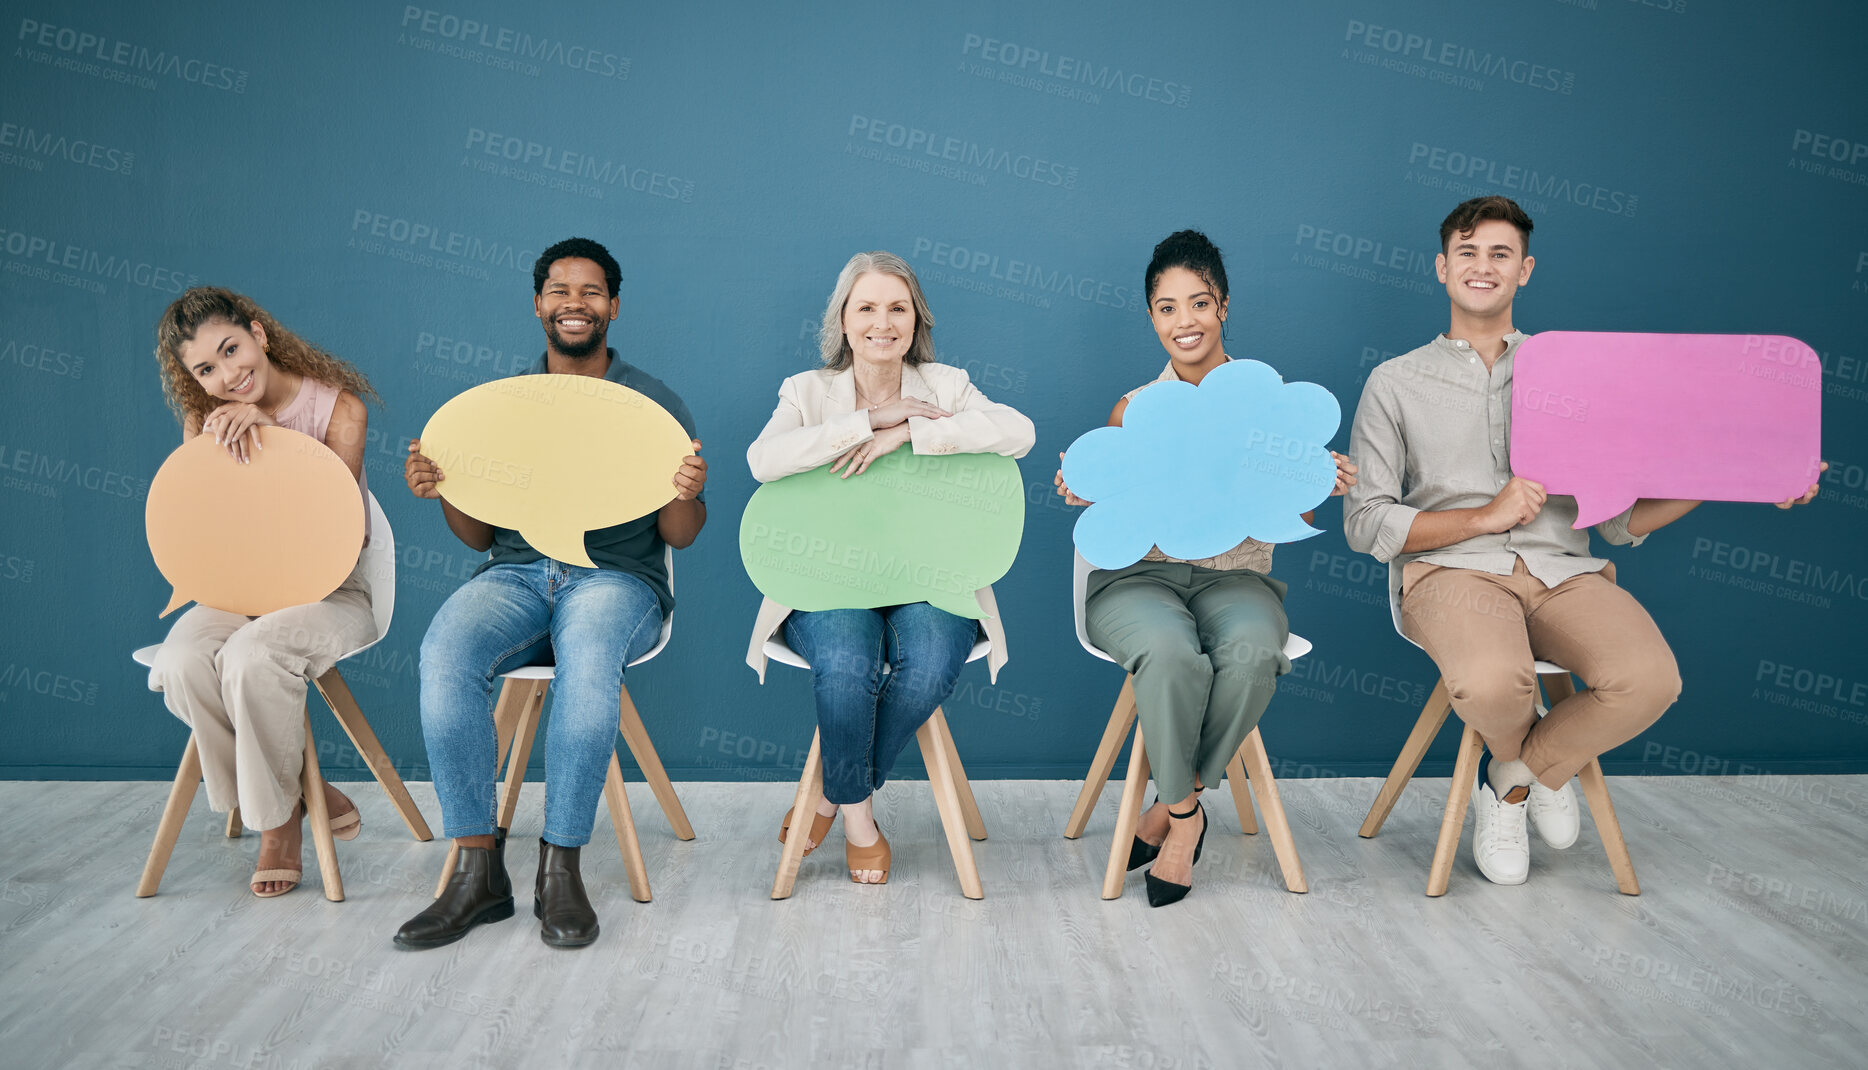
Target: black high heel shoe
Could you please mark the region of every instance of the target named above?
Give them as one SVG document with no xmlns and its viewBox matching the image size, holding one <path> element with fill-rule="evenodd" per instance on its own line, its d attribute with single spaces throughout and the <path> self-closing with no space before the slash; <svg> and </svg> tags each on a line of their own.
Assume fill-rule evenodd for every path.
<svg viewBox="0 0 1868 1070">
<path fill-rule="evenodd" d="M 1160 845 L 1146 843 L 1138 834 L 1133 839 L 1127 865 L 1127 871 L 1131 871 L 1149 864 L 1159 855 Z M 1160 802 L 1158 796 L 1154 803 L 1150 804 L 1149 809 Z"/>
<path fill-rule="evenodd" d="M 1151 871 L 1144 875 L 1150 907 L 1160 907 L 1180 901 L 1191 891 L 1191 883 L 1182 885 L 1157 878 Z M 1190 865 L 1198 864 L 1203 849 L 1204 839 L 1208 826 L 1203 817 L 1202 829 Z M 1168 812 L 1171 819 L 1186 820 L 1203 813 L 1203 806 L 1197 802 L 1195 810 L 1183 813 Z"/>
</svg>

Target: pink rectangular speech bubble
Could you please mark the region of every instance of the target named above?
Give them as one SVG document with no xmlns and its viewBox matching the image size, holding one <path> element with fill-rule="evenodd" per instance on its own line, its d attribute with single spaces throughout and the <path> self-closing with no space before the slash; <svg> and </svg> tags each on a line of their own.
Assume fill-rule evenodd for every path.
<svg viewBox="0 0 1868 1070">
<path fill-rule="evenodd" d="M 1525 339 L 1515 353 L 1510 455 L 1513 474 L 1542 483 L 1549 493 L 1573 495 L 1578 503 L 1577 530 L 1617 516 L 1641 497 L 1775 503 L 1804 494 L 1820 475 L 1821 363 L 1811 346 L 1788 336 L 1547 332 Z"/>
</svg>

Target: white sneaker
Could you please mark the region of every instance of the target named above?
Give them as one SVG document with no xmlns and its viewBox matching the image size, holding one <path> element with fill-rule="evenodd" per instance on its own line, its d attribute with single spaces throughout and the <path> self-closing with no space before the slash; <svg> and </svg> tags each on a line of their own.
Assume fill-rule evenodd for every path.
<svg viewBox="0 0 1868 1070">
<path fill-rule="evenodd" d="M 1489 784 L 1478 779 L 1472 794 L 1472 807 L 1475 815 L 1474 852 L 1479 869 L 1493 884 L 1516 885 L 1526 882 L 1529 866 L 1529 843 L 1526 822 L 1527 802 L 1509 803 L 1501 801 Z"/>
<path fill-rule="evenodd" d="M 1573 845 L 1579 837 L 1580 829 L 1579 810 L 1572 782 L 1556 790 L 1548 789 L 1539 781 L 1530 786 L 1528 802 L 1529 821 L 1545 845 L 1555 849 L 1564 849 Z"/>
</svg>

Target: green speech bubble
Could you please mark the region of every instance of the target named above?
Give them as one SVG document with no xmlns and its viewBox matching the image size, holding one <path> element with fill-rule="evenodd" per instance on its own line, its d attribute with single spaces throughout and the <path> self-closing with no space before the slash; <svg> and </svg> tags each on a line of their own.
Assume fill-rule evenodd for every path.
<svg viewBox="0 0 1868 1070">
<path fill-rule="evenodd" d="M 788 608 L 805 611 L 881 607 L 925 601 L 952 614 L 975 619 L 985 617 L 974 593 L 1005 576 L 1016 556 L 1024 520 L 1023 482 L 1015 459 L 995 454 L 918 455 L 898 449 L 847 480 L 825 466 L 762 485 L 747 504 L 740 526 L 740 550 L 747 573 L 761 593 Z"/>
</svg>

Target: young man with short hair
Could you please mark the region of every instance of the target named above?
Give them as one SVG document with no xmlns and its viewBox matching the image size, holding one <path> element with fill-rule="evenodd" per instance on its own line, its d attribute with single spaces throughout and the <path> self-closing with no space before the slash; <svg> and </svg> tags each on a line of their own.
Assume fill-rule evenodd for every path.
<svg viewBox="0 0 1868 1070">
<path fill-rule="evenodd" d="M 1497 195 L 1466 200 L 1443 221 L 1436 271 L 1451 300 L 1451 327 L 1426 345 L 1380 364 L 1370 375 L 1354 418 L 1350 451 L 1361 473 L 1345 500 L 1345 535 L 1350 546 L 1390 564 L 1390 595 L 1398 601 L 1403 629 L 1439 666 L 1455 711 L 1481 735 L 1487 748 L 1472 798 L 1477 866 L 1495 884 L 1522 884 L 1529 872 L 1527 817 L 1547 846 L 1568 848 L 1579 834 L 1578 808 L 1570 781 L 1592 758 L 1641 734 L 1676 700 L 1682 686 L 1673 654 L 1649 614 L 1615 581 L 1612 563 L 1589 555 L 1589 533 L 1572 529 L 1578 514 L 1576 500 L 1511 473 L 1509 457 L 1513 357 L 1524 336 L 1513 324 L 1513 300 L 1535 268 L 1527 246 L 1533 222 L 1513 200 Z M 1644 499 L 1594 529 L 1613 545 L 1635 545 L 1697 506 L 1697 501 Z M 1550 660 L 1581 676 L 1590 687 L 1538 716 L 1534 659 Z"/>
<path fill-rule="evenodd" d="M 512 917 L 514 896 L 504 863 L 505 829 L 495 828 L 496 736 L 492 712 L 502 673 L 528 664 L 556 664 L 552 711 L 544 739 L 547 786 L 534 907 L 544 943 L 563 948 L 594 942 L 600 927 L 581 880 L 579 849 L 588 842 L 617 735 L 624 668 L 653 645 L 674 602 L 664 568 L 664 547 L 686 548 L 706 521 L 704 460 L 690 455 L 671 476 L 677 496 L 656 512 L 630 522 L 585 533 L 585 548 L 596 569 L 564 564 L 539 554 L 518 532 L 472 519 L 441 499 L 446 522 L 462 543 L 491 555 L 437 612 L 421 645 L 420 700 L 425 741 L 444 818 L 444 833 L 460 845 L 458 866 L 439 898 L 396 932 L 395 944 L 412 949 L 439 947 L 459 939 L 479 923 Z M 576 237 L 545 249 L 534 267 L 534 310 L 548 341 L 542 358 L 519 374 L 572 374 L 607 379 L 642 393 L 671 413 L 691 438 L 696 428 L 686 406 L 666 385 L 624 361 L 606 343 L 607 326 L 618 314 L 619 267 L 605 247 Z M 445 474 L 411 441 L 404 476 L 416 497 L 437 499 Z"/>
</svg>

